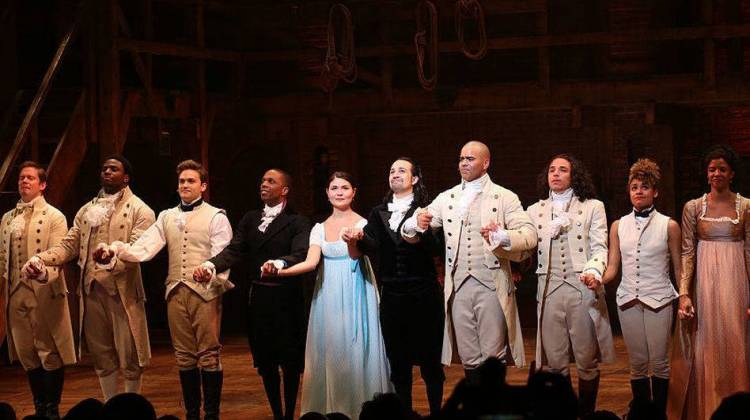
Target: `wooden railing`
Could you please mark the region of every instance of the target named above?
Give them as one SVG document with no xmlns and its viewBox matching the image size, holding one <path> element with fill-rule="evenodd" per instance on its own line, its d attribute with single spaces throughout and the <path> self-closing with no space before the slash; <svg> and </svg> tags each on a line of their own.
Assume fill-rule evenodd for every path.
<svg viewBox="0 0 750 420">
<path fill-rule="evenodd" d="M 3 190 L 9 178 L 13 171 L 13 166 L 21 153 L 25 145 L 34 126 L 33 122 L 35 121 L 44 103 L 51 88 L 52 81 L 57 74 L 64 58 L 69 49 L 80 27 L 84 13 L 85 0 L 82 0 L 75 20 L 61 41 L 36 93 L 34 98 L 22 122 L 9 151 L 2 163 L 0 167 L 0 190 Z"/>
</svg>

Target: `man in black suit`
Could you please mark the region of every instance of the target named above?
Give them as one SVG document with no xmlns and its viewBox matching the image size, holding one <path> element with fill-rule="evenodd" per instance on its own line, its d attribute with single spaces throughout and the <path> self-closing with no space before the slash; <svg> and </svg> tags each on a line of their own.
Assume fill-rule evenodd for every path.
<svg viewBox="0 0 750 420">
<path fill-rule="evenodd" d="M 260 187 L 260 197 L 265 205 L 263 210 L 252 210 L 244 215 L 231 242 L 223 251 L 196 270 L 195 277 L 210 277 L 211 272 L 222 272 L 242 260 L 249 260 L 251 285 L 248 312 L 248 338 L 254 364 L 262 378 L 265 390 L 275 419 L 293 419 L 300 378 L 303 369 L 306 325 L 302 277 L 261 277 L 260 267 L 266 265 L 272 271 L 297 264 L 307 256 L 311 226 L 307 218 L 297 214 L 287 205 L 287 197 L 290 189 L 291 179 L 287 173 L 278 169 L 271 169 L 264 173 Z M 283 373 L 285 411 L 282 411 L 280 385 L 279 366 Z"/>
<path fill-rule="evenodd" d="M 391 368 L 391 379 L 399 396 L 408 407 L 412 408 L 412 365 L 419 365 L 422 378 L 425 382 L 431 414 L 435 414 L 440 410 L 445 377 L 441 363 L 441 356 L 444 327 L 444 309 L 442 286 L 438 283 L 434 259 L 442 248 L 435 236 L 428 230 L 417 244 L 411 244 L 403 240 L 400 232 L 402 223 L 411 216 L 417 208 L 427 206 L 428 198 L 419 167 L 412 159 L 403 157 L 396 160 L 390 168 L 389 180 L 390 190 L 382 204 L 371 210 L 365 230 L 345 235 L 345 239 L 358 242 L 359 249 L 377 260 L 377 277 L 382 287 L 380 310 L 381 325 L 387 353 Z"/>
</svg>

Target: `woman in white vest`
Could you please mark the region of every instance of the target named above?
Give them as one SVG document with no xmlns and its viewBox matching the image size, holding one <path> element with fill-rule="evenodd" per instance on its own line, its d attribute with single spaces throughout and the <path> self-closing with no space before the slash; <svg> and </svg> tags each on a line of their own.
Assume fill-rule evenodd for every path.
<svg viewBox="0 0 750 420">
<path fill-rule="evenodd" d="M 656 210 L 654 204 L 661 176 L 658 164 L 648 159 L 640 159 L 630 168 L 628 188 L 633 211 L 613 223 L 611 227 L 608 266 L 602 280 L 605 285 L 614 280 L 622 264 L 621 281 L 617 290 L 616 299 L 623 336 L 629 354 L 631 385 L 634 404 L 652 400 L 661 411 L 665 411 L 670 371 L 668 351 L 673 315 L 674 302 L 678 295 L 670 279 L 670 259 L 677 278 L 680 274 L 681 230 L 679 224 Z"/>
<path fill-rule="evenodd" d="M 582 162 L 569 154 L 561 154 L 553 157 L 538 176 L 539 201 L 528 208 L 527 212 L 538 231 L 538 262 L 536 272 L 538 276 L 538 323 L 536 364 L 541 368 L 568 376 L 570 359 L 574 356 L 579 380 L 579 416 L 584 417 L 595 409 L 600 377 L 599 362 L 610 362 L 614 360 L 614 348 L 601 277 L 605 270 L 607 258 L 607 222 L 603 203 L 595 198 L 595 191 L 589 174 Z"/>
</svg>

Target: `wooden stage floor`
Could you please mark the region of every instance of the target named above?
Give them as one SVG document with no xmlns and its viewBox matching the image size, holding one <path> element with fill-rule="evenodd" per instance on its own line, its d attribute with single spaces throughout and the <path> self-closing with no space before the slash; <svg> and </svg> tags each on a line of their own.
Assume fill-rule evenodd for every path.
<svg viewBox="0 0 750 420">
<path fill-rule="evenodd" d="M 253 367 L 245 339 L 241 337 L 226 337 L 222 358 L 225 374 L 221 408 L 223 419 L 272 419 L 260 378 Z M 143 394 L 154 404 L 158 416 L 172 414 L 182 418 L 184 414 L 178 375 L 170 345 L 166 340 L 152 343 L 153 358 L 151 365 L 144 373 Z M 598 408 L 612 411 L 621 416 L 625 413 L 630 397 L 629 379 L 626 354 L 622 337 L 616 336 L 615 341 L 617 360 L 615 364 L 602 366 L 601 386 L 598 401 Z M 19 419 L 34 412 L 26 377 L 20 365 L 0 366 L 0 401 L 10 402 L 16 410 Z M 80 366 L 66 368 L 66 379 L 61 408 L 62 414 L 80 400 L 91 397 L 101 398 L 97 379 L 91 366 Z M 414 407 L 421 414 L 429 413 L 424 386 L 415 368 Z M 456 384 L 464 375 L 460 365 L 452 365 L 446 369 L 446 399 Z M 508 382 L 512 384 L 525 384 L 529 369 L 508 368 Z M 527 361 L 533 359 L 534 330 L 524 332 Z M 574 387 L 577 381 L 574 367 L 572 371 Z"/>
</svg>

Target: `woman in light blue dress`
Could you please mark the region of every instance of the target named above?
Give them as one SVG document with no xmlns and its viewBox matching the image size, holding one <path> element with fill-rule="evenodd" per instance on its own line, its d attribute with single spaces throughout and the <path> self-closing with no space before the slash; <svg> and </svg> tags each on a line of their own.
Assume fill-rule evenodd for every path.
<svg viewBox="0 0 750 420">
<path fill-rule="evenodd" d="M 362 403 L 372 399 L 374 394 L 393 391 L 389 378 L 389 369 L 378 316 L 378 298 L 374 275 L 368 261 L 358 250 L 354 242 L 348 243 L 341 238 L 359 234 L 367 221 L 351 209 L 351 203 L 356 191 L 351 176 L 343 172 L 336 172 L 331 176 L 327 189 L 327 195 L 333 207 L 332 215 L 323 223 L 316 224 L 311 231 L 310 246 L 306 260 L 294 266 L 277 270 L 270 261 L 263 266 L 263 275 L 293 276 L 318 269 L 308 326 L 302 392 L 301 412 L 340 412 L 356 419 L 359 415 Z"/>
</svg>

